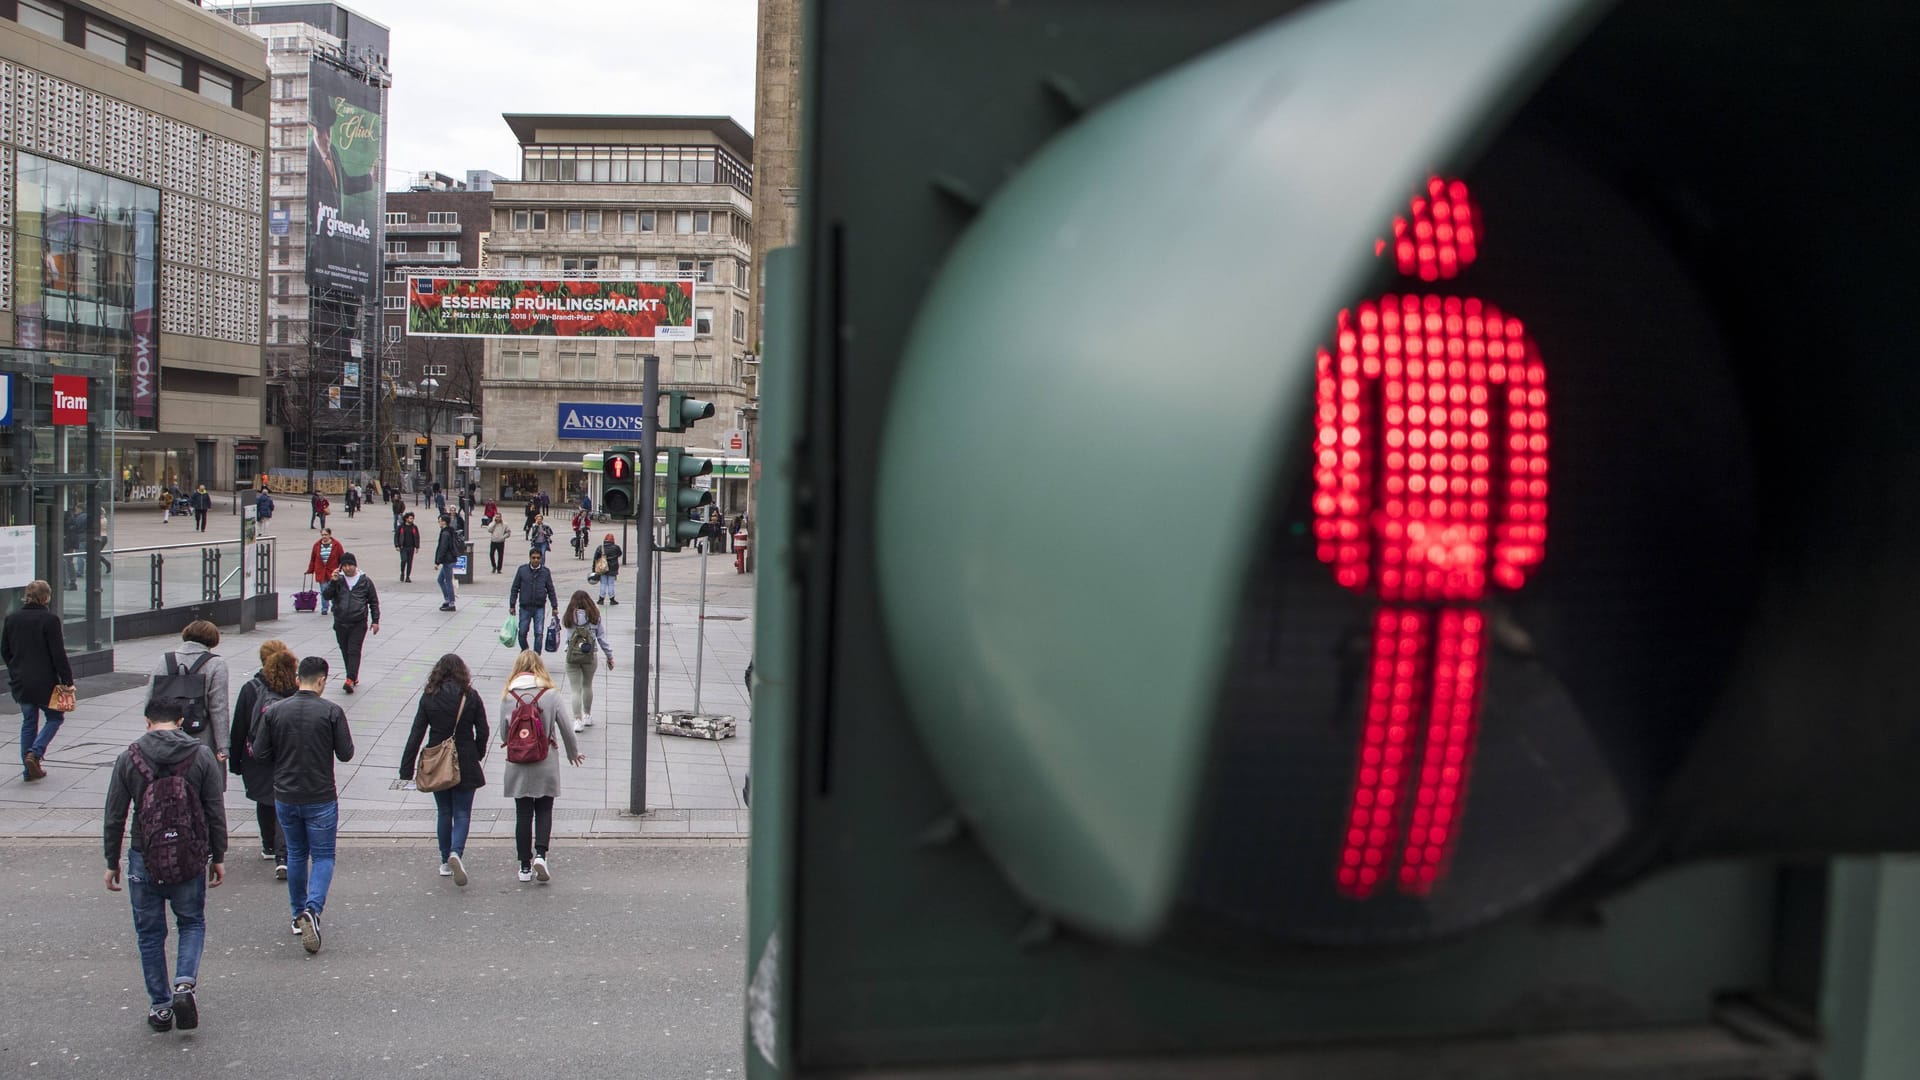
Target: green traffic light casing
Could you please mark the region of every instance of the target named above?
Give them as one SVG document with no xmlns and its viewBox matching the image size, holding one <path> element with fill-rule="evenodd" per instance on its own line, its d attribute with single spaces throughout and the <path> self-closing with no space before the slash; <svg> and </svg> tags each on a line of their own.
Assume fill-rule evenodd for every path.
<svg viewBox="0 0 1920 1080">
<path fill-rule="evenodd" d="M 769 315 L 768 365 L 788 361 L 783 428 L 762 433 L 781 530 L 762 535 L 761 598 L 793 616 L 763 623 L 757 707 L 791 724 L 756 763 L 754 1069 L 847 1074 L 872 1066 L 1226 1051 L 1353 1039 L 1705 1024 L 1729 987 L 1817 997 L 1791 980 L 1788 929 L 1820 925 L 1770 862 L 1751 859 L 1651 872 L 1716 854 L 1901 850 L 1916 841 L 1914 807 L 1887 799 L 1917 767 L 1912 688 L 1888 678 L 1919 645 L 1910 614 L 1920 512 L 1904 415 L 1920 391 L 1897 346 L 1914 221 L 1898 212 L 1915 162 L 1883 151 L 1913 19 L 1857 9 L 1820 21 L 1768 2 L 1722 22 L 1652 3 L 1320 3 L 1268 26 L 1275 4 L 917 6 L 826 0 L 813 8 L 803 272 L 793 326 Z M 1484 281 L 1540 334 L 1565 440 L 1548 567 L 1504 609 L 1582 710 L 1565 731 L 1592 733 L 1609 789 L 1590 845 L 1439 932 L 1304 946 L 1273 921 L 1276 867 L 1321 825 L 1287 797 L 1325 784 L 1248 723 L 1329 698 L 1350 650 L 1324 627 L 1348 616 L 1292 535 L 1312 420 L 1313 358 L 1341 308 L 1387 288 L 1372 246 L 1426 175 L 1456 170 L 1502 203 L 1487 229 L 1520 251 Z M 1170 548 L 1148 508 L 1201 475 L 1227 479 L 1221 504 Z M 1030 489 L 1044 460 L 1054 533 L 1003 529 L 1004 492 Z M 1610 614 L 1598 581 L 1671 583 L 1673 603 Z M 1513 805 L 1497 825 L 1515 838 L 1560 810 Z M 1204 440 L 1170 407 L 1206 393 Z M 1623 664 L 1620 680 L 1578 658 L 1587 649 Z M 1183 207 L 1179 228 L 1143 224 Z M 1570 901 L 1579 920 L 1542 917 Z"/>
<path fill-rule="evenodd" d="M 694 478 L 710 475 L 712 471 L 712 459 L 693 455 L 680 446 L 666 449 L 666 472 L 667 488 L 665 499 L 668 526 L 663 550 L 680 551 L 700 535 L 702 526 L 691 518 L 692 511 L 713 504 L 712 492 L 693 487 Z"/>
<path fill-rule="evenodd" d="M 714 403 L 695 398 L 683 391 L 669 391 L 662 395 L 667 399 L 666 406 L 660 410 L 660 431 L 677 433 L 687 431 L 694 422 L 713 417 L 715 410 Z"/>
<path fill-rule="evenodd" d="M 633 518 L 638 504 L 637 489 L 637 451 L 629 447 L 616 447 L 607 451 L 602 458 L 602 508 L 610 517 L 623 520 Z"/>
</svg>

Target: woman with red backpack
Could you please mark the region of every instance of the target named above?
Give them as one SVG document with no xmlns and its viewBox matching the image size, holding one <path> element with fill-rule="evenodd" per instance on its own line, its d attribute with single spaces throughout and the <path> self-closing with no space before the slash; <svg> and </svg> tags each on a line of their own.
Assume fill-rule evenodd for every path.
<svg viewBox="0 0 1920 1080">
<path fill-rule="evenodd" d="M 518 880 L 548 882 L 551 874 L 546 859 L 551 837 L 553 804 L 560 792 L 559 760 L 555 754 L 556 736 L 564 743 L 567 758 L 575 767 L 585 764 L 571 729 L 565 695 L 556 691 L 554 681 L 537 653 L 527 649 L 517 656 L 503 693 L 501 745 L 505 750 L 502 781 L 503 793 L 514 801 L 516 816 L 516 849 L 519 860 Z"/>
</svg>

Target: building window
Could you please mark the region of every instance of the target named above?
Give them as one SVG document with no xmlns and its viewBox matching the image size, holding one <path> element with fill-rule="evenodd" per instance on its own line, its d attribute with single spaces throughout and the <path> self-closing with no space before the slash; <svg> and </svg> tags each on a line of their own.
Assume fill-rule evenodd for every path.
<svg viewBox="0 0 1920 1080">
<path fill-rule="evenodd" d="M 639 259 L 637 268 L 637 272 L 644 277 L 650 278 L 659 275 L 658 260 L 654 259 Z"/>
<path fill-rule="evenodd" d="M 427 251 L 431 254 L 459 254 L 459 242 L 448 240 L 430 240 L 427 244 Z"/>
<path fill-rule="evenodd" d="M 275 287 L 277 298 L 284 301 L 289 298 L 291 282 L 291 275 L 275 275 Z"/>
<path fill-rule="evenodd" d="M 85 26 L 85 50 L 122 65 L 126 64 L 128 59 L 127 36 L 125 32 L 109 24 L 88 17 Z"/>
<path fill-rule="evenodd" d="M 641 382 L 640 359 L 637 355 L 629 354 L 625 355 L 617 354 L 613 357 L 614 377 L 614 382 L 631 384 Z"/>
<path fill-rule="evenodd" d="M 745 343 L 746 339 L 746 316 L 744 311 L 737 309 L 731 312 L 732 330 L 733 341 Z"/>
<path fill-rule="evenodd" d="M 398 325 L 392 325 L 385 328 L 386 341 L 390 344 L 396 344 L 400 342 L 402 338 L 402 327 Z"/>
<path fill-rule="evenodd" d="M 391 359 L 384 362 L 387 376 L 397 377 L 402 374 L 403 361 L 398 359 Z"/>
<path fill-rule="evenodd" d="M 697 308 L 695 316 L 695 329 L 697 335 L 704 336 L 712 334 L 713 308 Z"/>
<path fill-rule="evenodd" d="M 572 346 L 562 349 L 558 356 L 559 368 L 558 375 L 561 380 L 593 381 L 598 379 L 598 353 L 593 347 Z"/>
<path fill-rule="evenodd" d="M 712 212 L 708 211 L 696 211 L 693 215 L 693 232 L 698 233 L 711 233 Z"/>
<path fill-rule="evenodd" d="M 585 216 L 585 230 L 589 232 L 603 232 L 602 212 L 598 211 L 586 211 Z"/>
<path fill-rule="evenodd" d="M 640 214 L 640 231 L 644 233 L 648 233 L 656 231 L 656 213 L 653 211 L 642 211 Z"/>
<path fill-rule="evenodd" d="M 428 377 L 446 377 L 449 372 L 448 365 L 442 364 L 436 365 L 425 365 L 423 368 L 423 374 Z"/>
<path fill-rule="evenodd" d="M 288 321 L 285 316 L 276 316 L 273 320 L 273 330 L 272 339 L 274 343 L 281 344 L 287 343 Z"/>
<path fill-rule="evenodd" d="M 409 214 L 404 211 L 390 211 L 385 214 L 385 223 L 388 225 L 405 225 L 409 223 Z"/>
<path fill-rule="evenodd" d="M 152 44 L 146 44 L 144 51 L 143 68 L 151 76 L 173 86 L 181 86 L 184 82 L 184 63 L 179 55 Z"/>
<path fill-rule="evenodd" d="M 403 295 L 385 295 L 383 299 L 383 310 L 390 311 L 405 311 L 407 304 L 407 298 Z"/>
<path fill-rule="evenodd" d="M 697 280 L 701 283 L 713 283 L 715 260 L 699 260 L 697 264 Z"/>
<path fill-rule="evenodd" d="M 548 215 L 546 211 L 542 210 L 535 210 L 530 212 L 531 224 L 532 231 L 546 231 L 548 226 L 547 221 Z"/>
<path fill-rule="evenodd" d="M 430 224 L 459 224 L 459 216 L 457 211 L 428 211 L 426 221 Z"/>
<path fill-rule="evenodd" d="M 584 216 L 583 211 L 566 211 L 565 216 L 565 230 L 569 232 L 582 232 Z"/>
<path fill-rule="evenodd" d="M 403 240 L 389 240 L 384 242 L 384 249 L 387 254 L 407 254 L 407 241 Z"/>
<path fill-rule="evenodd" d="M 733 264 L 735 277 L 734 284 L 743 292 L 751 292 L 750 285 L 751 275 L 749 265 L 746 261 L 736 259 Z"/>
<path fill-rule="evenodd" d="M 688 383 L 693 381 L 693 372 L 692 358 L 682 355 L 675 355 L 672 361 L 672 380 L 677 383 Z"/>
<path fill-rule="evenodd" d="M 17 0 L 17 19 L 19 23 L 42 34 L 58 39 L 64 38 L 64 6 L 51 0 Z"/>
<path fill-rule="evenodd" d="M 219 103 L 231 107 L 235 106 L 235 84 L 232 77 L 222 72 L 203 66 L 200 70 L 200 80 L 199 91 L 202 96 Z"/>
<path fill-rule="evenodd" d="M 619 272 L 626 273 L 633 273 L 637 270 L 638 262 L 636 257 L 617 257 L 617 268 Z"/>
<path fill-rule="evenodd" d="M 619 231 L 623 233 L 635 233 L 639 231 L 639 213 L 635 211 L 623 211 L 619 214 L 620 224 Z"/>
<path fill-rule="evenodd" d="M 288 265 L 290 262 L 290 249 L 283 244 L 276 248 L 276 254 L 275 261 L 277 265 Z"/>
<path fill-rule="evenodd" d="M 693 359 L 693 381 L 697 383 L 711 383 L 715 381 L 713 366 L 713 357 L 709 355 L 696 355 Z"/>
<path fill-rule="evenodd" d="M 307 75 L 280 76 L 273 79 L 273 97 L 278 100 L 302 100 L 308 97 Z"/>
<path fill-rule="evenodd" d="M 676 234 L 692 234 L 694 230 L 694 220 L 695 216 L 692 211 L 678 211 L 674 214 Z"/>
<path fill-rule="evenodd" d="M 694 276 L 695 270 L 695 261 L 690 258 L 677 259 L 677 275 L 683 278 L 690 278 Z"/>
<path fill-rule="evenodd" d="M 512 231 L 527 231 L 529 227 L 529 212 L 524 210 L 516 210 L 512 212 L 511 227 Z"/>
</svg>

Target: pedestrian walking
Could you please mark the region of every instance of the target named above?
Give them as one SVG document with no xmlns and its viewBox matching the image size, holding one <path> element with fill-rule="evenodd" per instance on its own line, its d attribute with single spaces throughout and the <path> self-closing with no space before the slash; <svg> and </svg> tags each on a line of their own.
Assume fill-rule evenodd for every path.
<svg viewBox="0 0 1920 1080">
<path fill-rule="evenodd" d="M 132 835 L 124 874 L 149 1003 L 147 1023 L 153 1031 L 192 1030 L 199 1025 L 197 991 L 206 931 L 205 889 L 221 885 L 228 838 L 220 768 L 199 740 L 179 730 L 181 711 L 176 701 L 150 700 L 145 707 L 146 731 L 117 757 L 111 773 L 104 811 L 105 886 L 110 891 L 122 891 L 122 844 L 132 807 Z M 170 973 L 166 958 L 167 909 L 170 905 L 178 932 L 175 962 Z"/>
<path fill-rule="evenodd" d="M 177 487 L 169 483 L 162 488 L 161 501 L 163 513 L 163 524 L 169 524 L 174 507 L 178 500 L 179 494 Z"/>
<path fill-rule="evenodd" d="M 273 860 L 277 880 L 286 879 L 288 854 L 285 839 L 278 825 L 272 764 L 255 756 L 251 746 L 265 708 L 297 692 L 297 659 L 283 640 L 271 639 L 259 647 L 260 668 L 238 693 L 230 726 L 231 740 L 227 765 L 230 772 L 241 777 L 245 796 L 255 803 L 262 860 Z"/>
<path fill-rule="evenodd" d="M 221 641 L 217 625 L 207 620 L 195 620 L 182 629 L 180 648 L 162 656 L 148 676 L 148 698 L 179 701 L 183 711 L 181 729 L 206 745 L 217 761 L 224 764 L 229 758 L 229 669 L 225 660 L 213 651 Z"/>
<path fill-rule="evenodd" d="M 527 563 L 517 570 L 510 587 L 509 608 L 518 612 L 518 640 L 522 650 L 541 651 L 547 612 L 550 608 L 557 620 L 559 613 L 556 590 L 542 553 L 536 548 L 529 550 Z M 533 632 L 533 643 L 529 647 L 528 634 L 530 626 Z"/>
<path fill-rule="evenodd" d="M 442 513 L 439 520 L 440 529 L 436 542 L 434 557 L 435 564 L 438 569 L 437 578 L 443 597 L 443 603 L 439 610 L 445 612 L 455 611 L 455 593 L 453 577 L 456 562 L 464 552 L 464 542 L 450 515 Z"/>
<path fill-rule="evenodd" d="M 567 758 L 575 767 L 584 764 L 570 725 L 566 704 L 554 690 L 554 682 L 540 658 L 534 651 L 522 651 L 515 660 L 503 697 L 503 708 L 508 714 L 501 724 L 502 745 L 506 750 L 502 788 L 506 797 L 514 800 L 516 817 L 516 852 L 519 860 L 518 881 L 547 883 L 551 877 L 547 859 L 550 846 L 553 804 L 560 792 L 559 760 L 549 751 L 555 744 L 556 732 L 564 744 Z"/>
<path fill-rule="evenodd" d="M 618 575 L 624 555 L 623 548 L 614 541 L 614 535 L 609 531 L 594 552 L 593 573 L 598 579 L 600 602 L 605 605 L 617 605 Z"/>
<path fill-rule="evenodd" d="M 525 519 L 523 527 L 523 536 L 527 539 L 531 539 L 533 529 L 538 512 L 537 503 L 534 498 L 529 497 L 524 507 Z"/>
<path fill-rule="evenodd" d="M 354 693 L 358 684 L 363 644 L 368 631 L 377 636 L 380 625 L 380 605 L 376 590 L 370 578 L 360 573 L 356 556 L 345 552 L 337 570 L 322 591 L 322 597 L 332 602 L 335 636 L 342 655 L 345 678 L 341 689 L 348 694 Z"/>
<path fill-rule="evenodd" d="M 331 608 L 323 588 L 337 569 L 344 554 L 344 548 L 334 537 L 330 529 L 322 529 L 320 537 L 313 545 L 308 566 L 304 573 L 315 582 L 315 587 L 321 590 L 320 614 L 327 614 Z"/>
<path fill-rule="evenodd" d="M 330 670 L 324 658 L 310 655 L 299 662 L 296 694 L 271 706 L 252 738 L 254 754 L 273 765 L 275 804 L 288 851 L 288 892 L 293 913 L 292 926 L 308 953 L 317 953 L 322 945 L 320 919 L 335 870 L 338 805 L 333 763 L 352 761 L 355 749 L 344 711 L 322 697 Z"/>
<path fill-rule="evenodd" d="M 400 571 L 399 580 L 404 583 L 410 582 L 414 557 L 422 543 L 413 512 L 404 513 L 395 529 L 395 546 L 399 554 Z"/>
<path fill-rule="evenodd" d="M 530 541 L 531 547 L 546 556 L 550 555 L 553 538 L 553 529 L 546 524 L 544 515 L 536 515 Z"/>
<path fill-rule="evenodd" d="M 258 495 L 256 501 L 256 516 L 258 533 L 264 535 L 274 510 L 274 503 L 270 493 L 263 490 Z"/>
<path fill-rule="evenodd" d="M 481 766 L 488 749 L 490 732 L 484 702 L 472 686 L 468 667 L 458 654 L 443 654 L 428 677 L 399 766 L 401 780 L 414 780 L 423 742 L 427 748 L 443 745 L 451 738 L 458 776 L 452 787 L 431 792 L 435 799 L 441 876 L 453 877 L 455 885 L 463 887 L 469 882 L 463 859 L 475 791 L 486 783 Z"/>
<path fill-rule="evenodd" d="M 343 500 L 346 512 L 350 519 L 354 518 L 361 504 L 360 490 L 357 484 L 348 484 Z"/>
<path fill-rule="evenodd" d="M 76 504 L 63 519 L 62 526 L 63 550 L 66 554 L 66 591 L 76 591 L 84 575 L 87 516 L 83 506 Z"/>
<path fill-rule="evenodd" d="M 503 572 L 506 543 L 510 536 L 511 530 L 502 517 L 495 513 L 486 527 L 489 538 L 489 554 L 491 570 L 495 575 Z"/>
<path fill-rule="evenodd" d="M 327 527 L 326 520 L 330 510 L 330 501 L 316 491 L 311 498 L 310 529 L 317 526 L 323 530 Z"/>
<path fill-rule="evenodd" d="M 605 630 L 600 609 L 584 590 L 575 590 L 560 622 L 567 636 L 566 643 L 565 668 L 571 695 L 573 730 L 577 732 L 592 726 L 593 680 L 597 673 L 599 655 L 604 654 L 609 672 L 615 667 L 613 654 Z"/>
<path fill-rule="evenodd" d="M 196 531 L 204 532 L 207 528 L 208 515 L 212 507 L 212 498 L 205 485 L 201 483 L 190 497 L 189 501 L 196 527 Z"/>
<path fill-rule="evenodd" d="M 496 500 L 490 498 L 484 503 L 482 527 L 488 527 L 500 516 Z"/>
<path fill-rule="evenodd" d="M 63 705 L 71 701 L 73 679 L 60 618 L 49 610 L 52 591 L 48 582 L 36 579 L 24 586 L 22 607 L 7 616 L 0 628 L 0 659 L 7 669 L 11 692 L 22 713 L 21 750 L 24 780 L 37 781 L 47 776 L 42 764 L 66 713 L 51 708 L 57 690 L 65 690 Z"/>
<path fill-rule="evenodd" d="M 401 495 L 396 492 L 392 497 L 390 504 L 394 520 L 394 528 L 398 528 L 402 522 L 406 509 L 406 505 Z"/>
</svg>

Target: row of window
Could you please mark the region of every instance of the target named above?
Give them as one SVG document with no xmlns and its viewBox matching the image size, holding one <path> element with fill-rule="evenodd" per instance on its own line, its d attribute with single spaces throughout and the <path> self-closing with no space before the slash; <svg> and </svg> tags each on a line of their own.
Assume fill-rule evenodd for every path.
<svg viewBox="0 0 1920 1080">
<path fill-rule="evenodd" d="M 460 254 L 460 242 L 456 240 L 428 240 L 425 251 L 429 254 Z M 387 254 L 405 255 L 410 253 L 407 240 L 388 240 L 384 242 L 384 249 Z M 410 252 L 416 255 L 420 252 Z"/>
<path fill-rule="evenodd" d="M 523 146 L 523 177 L 524 181 L 696 184 L 725 183 L 751 195 L 752 169 L 724 149 L 709 147 L 661 146 Z"/>
<path fill-rule="evenodd" d="M 133 67 L 167 84 L 194 90 L 209 99 L 227 107 L 238 107 L 239 77 L 206 63 L 190 61 L 184 55 L 138 36 L 125 28 L 55 0 L 16 0 L 16 21 L 23 26 L 57 40 L 80 44 L 89 52 L 120 64 Z"/>
<path fill-rule="evenodd" d="M 510 212 L 509 222 L 511 231 L 550 232 L 550 223 L 569 233 L 599 233 L 616 231 L 622 234 L 644 234 L 658 232 L 669 226 L 674 234 L 687 235 L 718 233 L 737 237 L 744 243 L 751 243 L 751 222 L 743 215 L 721 211 L 691 210 L 664 211 L 635 208 L 622 210 L 583 210 L 551 211 L 540 209 L 517 209 Z"/>
<path fill-rule="evenodd" d="M 632 274 L 645 278 L 667 277 L 692 279 L 700 283 L 734 285 L 747 292 L 749 277 L 745 260 L 686 257 L 646 258 L 634 256 L 575 256 L 505 255 L 498 257 L 497 268 L 504 271 L 530 273 L 559 271 L 563 276 L 575 274 L 612 273 Z M 718 267 L 732 271 L 732 280 L 728 282 L 715 274 Z"/>
<path fill-rule="evenodd" d="M 459 224 L 459 215 L 457 211 L 426 211 L 425 224 L 436 224 L 455 225 Z M 411 223 L 410 214 L 406 211 L 388 211 L 385 215 L 386 225 L 407 225 Z"/>
<path fill-rule="evenodd" d="M 591 345 L 563 345 L 557 351 L 551 375 L 544 374 L 541 353 L 535 345 L 507 346 L 487 359 L 487 378 L 536 380 L 546 378 L 566 381 L 636 383 L 641 379 L 640 358 L 635 347 L 619 347 L 611 357 L 604 357 Z M 737 357 L 723 366 L 717 365 L 712 355 L 673 355 L 667 374 L 671 382 L 713 384 L 724 381 L 740 386 L 744 376 L 743 362 Z"/>
</svg>

